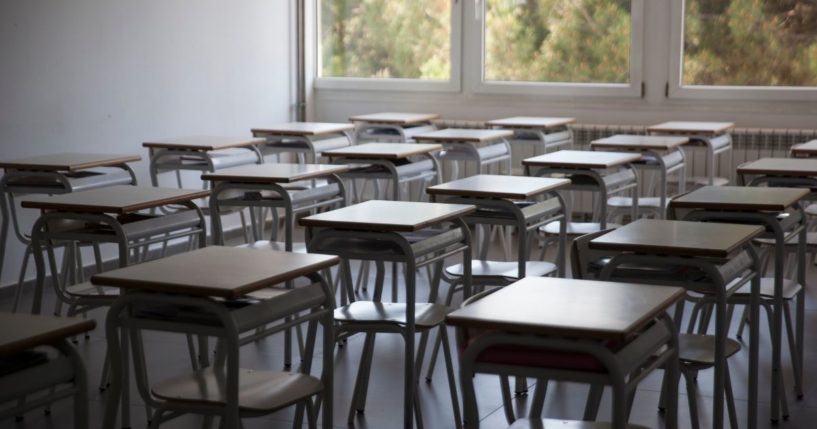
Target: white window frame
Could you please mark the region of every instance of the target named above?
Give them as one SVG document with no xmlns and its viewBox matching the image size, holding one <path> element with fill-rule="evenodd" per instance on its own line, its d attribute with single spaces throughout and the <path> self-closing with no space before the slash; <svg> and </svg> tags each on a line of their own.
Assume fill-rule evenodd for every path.
<svg viewBox="0 0 817 429">
<path fill-rule="evenodd" d="M 320 89 L 391 91 L 438 92 L 461 92 L 462 42 L 462 5 L 465 1 L 451 0 L 451 35 L 450 44 L 451 48 L 450 65 L 451 77 L 447 80 L 433 80 L 394 78 L 327 77 L 320 76 L 322 65 L 320 23 L 321 0 L 315 0 L 315 20 L 313 24 L 315 29 L 315 61 L 316 65 L 314 87 Z"/>
<path fill-rule="evenodd" d="M 685 12 L 685 0 L 672 1 L 669 57 L 669 74 L 668 97 L 682 99 L 735 100 L 771 100 L 794 101 L 817 101 L 817 87 L 755 86 L 688 85 L 682 84 L 683 70 Z"/>
<path fill-rule="evenodd" d="M 643 75 L 644 49 L 644 0 L 631 0 L 631 26 L 630 71 L 629 83 L 620 84 L 553 82 L 533 82 L 489 81 L 485 80 L 484 61 L 485 30 L 484 26 L 485 14 L 485 0 L 476 0 L 468 3 L 464 11 L 466 32 L 465 41 L 474 41 L 466 47 L 466 69 L 475 75 L 469 76 L 470 90 L 475 93 L 482 94 L 544 95 L 562 97 L 586 96 L 591 97 L 618 97 L 637 98 L 643 96 L 642 90 L 644 82 Z"/>
</svg>

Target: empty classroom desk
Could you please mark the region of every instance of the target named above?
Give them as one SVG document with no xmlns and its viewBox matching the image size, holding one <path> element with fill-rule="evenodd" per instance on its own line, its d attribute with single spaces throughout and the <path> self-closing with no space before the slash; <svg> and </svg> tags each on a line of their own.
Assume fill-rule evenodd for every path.
<svg viewBox="0 0 817 429">
<path fill-rule="evenodd" d="M 570 147 L 573 143 L 573 133 L 568 125 L 576 123 L 576 118 L 564 117 L 511 117 L 485 122 L 490 127 L 496 129 L 508 129 L 514 131 L 514 136 L 512 140 L 512 145 L 528 143 L 534 146 L 534 156 L 544 154 L 565 146 Z"/>
<path fill-rule="evenodd" d="M 94 330 L 96 321 L 83 319 L 20 314 L 0 313 L 0 380 L 0 404 L 16 403 L 16 407 L 4 408 L 0 414 L 0 421 L 16 416 L 22 416 L 24 412 L 42 406 L 47 406 L 53 402 L 69 396 L 73 396 L 73 428 L 84 429 L 89 427 L 88 389 L 86 368 L 76 349 L 68 342 L 70 337 Z M 43 346 L 53 348 L 59 353 L 55 356 L 41 350 L 34 350 Z M 47 390 L 48 394 L 44 396 L 38 395 Z"/>
<path fill-rule="evenodd" d="M 120 399 L 128 407 L 128 338 L 133 339 L 133 362 L 139 391 L 146 403 L 154 410 L 153 422 L 166 421 L 185 413 L 222 416 L 222 427 L 240 428 L 240 417 L 264 415 L 295 404 L 302 405 L 316 395 L 321 396 L 322 428 L 328 429 L 332 426 L 333 355 L 331 351 L 333 338 L 332 315 L 334 300 L 330 286 L 319 273 L 337 264 L 338 258 L 333 256 L 284 252 L 263 252 L 247 249 L 213 246 L 96 275 L 91 279 L 94 285 L 121 288 L 124 292 L 110 308 L 106 321 L 106 334 L 112 358 L 112 381 L 104 416 L 103 428 L 114 428 Z M 140 330 L 163 331 L 220 338 L 215 365 L 146 386 L 148 370 L 140 337 L 132 334 Z M 241 345 L 303 322 L 310 322 L 307 353 L 299 372 L 281 372 L 241 369 L 239 363 Z M 312 361 L 311 352 L 316 340 L 317 327 L 316 323 L 321 323 L 323 340 L 322 375 L 319 379 L 310 375 Z M 292 289 L 274 287 L 302 277 L 310 279 L 309 285 Z M 265 299 L 252 299 L 253 292 L 273 287 L 276 293 Z M 276 324 L 254 334 L 256 329 L 272 323 Z M 316 415 L 315 405 L 310 405 L 310 415 Z M 125 413 L 123 423 L 129 422 Z"/>
<path fill-rule="evenodd" d="M 323 154 L 334 163 L 355 165 L 352 169 L 343 176 L 352 180 L 360 179 L 369 180 L 387 179 L 391 181 L 391 199 L 396 200 L 411 199 L 409 194 L 404 198 L 401 191 L 401 185 L 416 182 L 437 184 L 442 179 L 439 164 L 434 154 L 442 150 L 442 146 L 438 144 L 398 143 L 366 143 L 328 151 Z M 375 198 L 388 198 L 386 191 L 382 196 L 378 185 L 375 191 Z M 356 199 L 360 200 L 360 196 L 355 195 Z M 421 195 L 414 199 L 420 199 Z"/>
<path fill-rule="evenodd" d="M 39 313 L 45 280 L 46 266 L 42 250 L 48 250 L 48 261 L 52 274 L 56 276 L 56 264 L 53 259 L 52 242 L 115 243 L 118 247 L 118 266 L 129 265 L 130 250 L 144 246 L 142 257 L 146 257 L 147 246 L 156 243 L 166 243 L 174 238 L 197 237 L 200 248 L 206 244 L 206 222 L 203 214 L 193 201 L 207 196 L 210 191 L 129 186 L 121 185 L 62 195 L 29 197 L 22 201 L 23 207 L 43 210 L 32 229 L 32 247 L 36 261 L 37 275 L 33 306 L 33 313 Z M 72 311 L 82 311 L 77 300 L 89 294 L 94 295 L 94 291 L 81 288 L 62 289 L 54 282 L 58 299 L 72 306 Z M 145 214 L 140 212 L 168 205 L 185 208 L 170 211 L 165 214 Z M 101 269 L 101 255 L 97 252 L 97 269 Z"/>
<path fill-rule="evenodd" d="M 283 246 L 277 242 L 277 222 L 273 227 L 270 241 L 262 241 L 261 233 L 264 229 L 256 223 L 262 223 L 264 219 L 254 219 L 253 226 L 254 243 L 249 243 L 253 247 L 258 247 L 289 251 L 293 251 L 293 233 L 296 215 L 320 208 L 340 207 L 346 204 L 346 188 L 338 175 L 349 170 L 349 166 L 335 165 L 303 164 L 264 164 L 238 167 L 202 175 L 202 179 L 213 183 L 209 204 L 211 217 L 213 243 L 224 244 L 221 213 L 226 208 L 259 208 L 284 209 L 284 237 Z"/>
<path fill-rule="evenodd" d="M 473 374 L 489 373 L 507 376 L 523 375 L 539 379 L 539 383 L 546 383 L 550 380 L 609 385 L 613 388 L 613 426 L 587 422 L 582 425 L 560 421 L 550 421 L 543 426 L 521 422 L 514 426 L 529 429 L 554 427 L 563 428 L 634 428 L 626 425 L 629 403 L 628 397 L 640 381 L 654 369 L 663 365 L 669 370 L 668 379 L 673 380 L 678 376 L 678 341 L 674 324 L 665 311 L 684 296 L 683 288 L 569 279 L 529 277 L 465 305 L 447 316 L 445 323 L 457 327 L 457 339 L 462 348 L 460 355 L 460 371 L 466 426 L 470 429 L 479 428 Z M 677 384 L 670 386 L 665 421 L 668 428 L 677 428 Z M 541 405 L 536 402 L 545 398 L 535 394 L 532 415 L 541 414 Z"/>
<path fill-rule="evenodd" d="M 563 199 L 557 191 L 569 185 L 569 179 L 559 179 L 532 177 L 488 175 L 477 175 L 427 188 L 427 192 L 432 196 L 432 201 L 456 204 L 470 204 L 477 207 L 477 211 L 465 217 L 465 222 L 476 227 L 484 227 L 478 260 L 472 260 L 472 285 L 476 287 L 493 286 L 504 286 L 527 276 L 541 277 L 556 274 L 564 278 L 566 269 L 564 255 L 566 241 L 564 231 L 559 234 L 559 251 L 556 264 L 544 261 L 528 261 L 530 239 L 540 227 L 554 221 L 564 220 L 566 207 Z M 491 225 L 514 227 L 517 232 L 517 251 L 516 261 L 505 261 L 487 260 Z M 445 303 L 450 307 L 454 295 L 461 287 L 464 273 L 463 264 L 456 264 L 445 268 L 445 280 L 450 284 Z M 433 348 L 426 378 L 431 379 L 441 339 L 438 337 Z"/>
<path fill-rule="evenodd" d="M 404 143 L 413 141 L 413 135 L 437 130 L 432 121 L 439 119 L 439 114 L 417 113 L 382 112 L 373 114 L 356 115 L 348 119 L 355 124 L 356 143 L 371 142 L 391 142 Z"/>
<path fill-rule="evenodd" d="M 663 284 L 682 287 L 714 297 L 715 310 L 714 389 L 713 428 L 722 428 L 724 417 L 724 399 L 727 377 L 726 347 L 729 321 L 727 317 L 727 298 L 750 281 L 750 317 L 753 322 L 759 320 L 760 262 L 752 246 L 752 240 L 763 234 L 764 228 L 756 225 L 748 225 L 641 219 L 590 240 L 589 249 L 603 252 L 611 258 L 604 262 L 599 276 L 600 280 L 608 280 L 652 284 Z M 757 428 L 759 323 L 751 323 L 748 376 L 748 414 L 749 428 Z"/>
<path fill-rule="evenodd" d="M 765 184 L 770 186 L 801 187 L 813 189 L 817 188 L 817 159 L 803 158 L 762 158 L 757 160 L 744 163 L 737 167 L 738 181 L 739 185 L 755 186 Z"/>
<path fill-rule="evenodd" d="M 817 140 L 812 140 L 805 143 L 799 144 L 792 146 L 791 151 L 791 157 L 801 157 L 806 158 L 813 157 L 817 157 Z"/>
<path fill-rule="evenodd" d="M 638 176 L 631 164 L 641 159 L 640 154 L 621 152 L 602 152 L 564 150 L 526 159 L 522 162 L 526 169 L 526 176 L 554 176 L 570 178 L 571 184 L 563 190 L 587 191 L 599 193 L 598 203 L 600 215 L 599 222 L 571 222 L 572 203 L 568 206 L 566 234 L 580 235 L 608 228 L 607 217 L 607 201 L 612 194 L 632 189 L 634 194 L 638 194 Z M 551 223 L 543 228 L 547 234 L 555 235 L 560 233 L 561 226 L 557 223 Z M 631 213 L 634 220 L 638 216 L 634 206 Z"/>
<path fill-rule="evenodd" d="M 638 196 L 635 205 L 639 212 L 645 207 L 649 207 L 657 211 L 660 218 L 665 219 L 668 195 L 668 175 L 678 173 L 678 194 L 685 192 L 685 155 L 681 147 L 690 141 L 685 137 L 663 136 L 615 135 L 607 138 L 591 141 L 591 149 L 609 151 L 631 151 L 641 153 L 641 159 L 632 165 L 644 170 L 656 170 L 659 175 L 659 182 L 658 197 L 642 197 Z M 632 208 L 634 199 L 626 197 L 612 197 L 608 202 L 609 206 L 626 210 Z M 642 180 L 642 193 L 647 187 Z"/>
<path fill-rule="evenodd" d="M 507 139 L 513 136 L 513 132 L 508 130 L 490 130 L 449 128 L 437 131 L 415 135 L 414 140 L 420 143 L 439 143 L 443 145 L 444 149 L 440 156 L 440 160 L 447 161 L 452 161 L 453 169 L 450 177 L 455 178 L 459 177 L 457 161 L 475 162 L 475 174 L 489 173 L 487 169 L 490 165 L 502 163 L 505 167 L 505 174 L 511 174 L 511 148 Z"/>
<path fill-rule="evenodd" d="M 517 262 L 487 261 L 487 251 L 489 246 L 487 230 L 480 245 L 481 249 L 480 260 L 473 262 L 472 276 L 503 277 L 518 279 L 526 276 L 528 266 L 532 265 L 536 276 L 542 276 L 558 270 L 559 276 L 565 276 L 565 265 L 562 251 L 556 265 L 542 262 L 526 262 L 531 235 L 540 227 L 550 222 L 564 219 L 566 209 L 564 201 L 560 194 L 556 191 L 567 188 L 571 183 L 568 179 L 491 175 L 477 175 L 430 187 L 426 190 L 436 202 L 473 205 L 477 207 L 477 211 L 465 217 L 466 222 L 477 226 L 484 225 L 498 225 L 515 227 L 518 233 Z M 564 251 L 565 235 L 562 230 L 559 243 L 560 249 Z M 455 270 L 457 276 L 462 276 L 462 265 Z"/>
<path fill-rule="evenodd" d="M 779 420 L 781 401 L 785 401 L 785 393 L 782 388 L 781 354 L 783 329 L 784 293 L 797 295 L 786 297 L 790 299 L 797 298 L 796 329 L 789 338 L 794 340 L 792 360 L 797 395 L 802 397 L 803 320 L 805 309 L 804 295 L 806 254 L 806 219 L 799 201 L 809 193 L 808 189 L 756 187 L 706 186 L 676 198 L 669 204 L 679 218 L 695 221 L 752 224 L 763 226 L 766 231 L 765 236 L 772 239 L 774 247 L 774 277 L 771 282 L 762 282 L 761 295 L 772 299 L 773 308 L 771 333 L 772 349 L 772 381 L 771 385 L 772 409 L 771 415 L 773 421 Z M 784 278 L 785 266 L 786 243 L 797 242 L 797 280 L 788 281 Z M 788 416 L 784 407 L 784 418 Z"/>
<path fill-rule="evenodd" d="M 297 155 L 297 161 L 304 163 L 317 163 L 323 152 L 329 150 L 349 146 L 355 143 L 350 132 L 354 129 L 354 124 L 344 123 L 293 122 L 251 129 L 253 136 L 263 138 L 267 141 L 261 148 L 263 155 L 276 155 L 280 161 L 280 153 L 291 153 Z"/>
<path fill-rule="evenodd" d="M 15 198 L 21 195 L 42 194 L 62 194 L 115 185 L 137 185 L 137 179 L 129 164 L 141 160 L 139 155 L 125 155 L 69 152 L 0 161 L 0 168 L 4 169 L 4 174 L 0 180 L 0 214 L 2 221 L 0 228 L 0 274 L 2 271 L 9 230 L 13 228 L 16 237 L 26 248 L 17 287 L 19 296 L 31 251 L 28 230 L 20 225 Z M 15 310 L 19 302 L 15 301 L 14 306 Z"/>
<path fill-rule="evenodd" d="M 372 301 L 354 301 L 335 310 L 336 329 L 339 334 L 366 332 L 360 368 L 355 385 L 348 421 L 353 423 L 355 411 L 362 412 L 365 407 L 369 375 L 376 333 L 396 333 L 401 335 L 404 341 L 403 419 L 405 429 L 414 429 L 415 397 L 419 373 L 416 369 L 415 355 L 421 362 L 430 329 L 437 328 L 443 339 L 444 353 L 450 358 L 444 323 L 447 307 L 416 297 L 416 271 L 420 267 L 441 262 L 447 257 L 461 254 L 465 272 L 464 288 L 466 296 L 470 295 L 471 261 L 470 234 L 463 218 L 477 209 L 471 205 L 372 200 L 340 209 L 303 218 L 300 222 L 307 227 L 307 246 L 310 252 L 338 255 L 342 260 L 341 270 L 350 300 L 354 297 L 351 287 L 350 260 L 375 261 L 378 265 L 376 286 Z M 381 301 L 384 271 L 384 262 L 405 263 L 405 301 L 401 303 L 385 303 Z M 459 408 L 450 360 L 447 359 L 452 402 L 459 428 Z M 418 332 L 422 333 L 419 346 L 415 353 L 415 337 Z"/>
<path fill-rule="evenodd" d="M 648 127 L 647 132 L 654 135 L 668 135 L 685 136 L 689 138 L 691 144 L 704 145 L 706 150 L 705 163 L 706 177 L 691 177 L 692 183 L 702 185 L 724 185 L 729 183 L 729 178 L 717 177 L 716 162 L 718 156 L 728 152 L 730 156 L 730 169 L 732 164 L 732 138 L 729 132 L 736 126 L 732 122 L 704 122 L 682 121 L 670 121 Z"/>
<path fill-rule="evenodd" d="M 150 173 L 153 186 L 159 186 L 159 174 L 166 172 L 176 172 L 177 185 L 180 189 L 183 185 L 181 171 L 211 172 L 237 166 L 264 163 L 257 146 L 264 143 L 264 139 L 241 137 L 207 136 L 192 136 L 151 141 L 143 143 L 143 147 L 149 148 L 150 158 Z"/>
</svg>

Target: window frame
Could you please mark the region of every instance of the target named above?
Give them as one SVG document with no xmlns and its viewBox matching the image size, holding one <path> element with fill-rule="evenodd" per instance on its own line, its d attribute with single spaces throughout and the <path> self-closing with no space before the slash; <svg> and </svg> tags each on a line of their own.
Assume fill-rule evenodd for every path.
<svg viewBox="0 0 817 429">
<path fill-rule="evenodd" d="M 716 100 L 812 101 L 817 101 L 817 86 L 751 86 L 697 85 L 683 84 L 684 31 L 685 27 L 685 8 L 686 0 L 672 1 L 670 12 L 671 16 L 669 58 L 669 76 L 667 97 L 681 99 Z"/>
<path fill-rule="evenodd" d="M 645 0 L 631 0 L 631 26 L 629 83 L 621 84 L 554 82 L 491 81 L 485 80 L 485 0 L 476 0 L 468 3 L 464 11 L 466 36 L 465 40 L 475 41 L 466 46 L 468 64 L 464 64 L 474 75 L 469 79 L 472 83 L 470 88 L 473 93 L 482 94 L 539 95 L 566 97 L 582 96 L 589 97 L 614 97 L 637 98 L 643 97 L 644 75 Z"/>
<path fill-rule="evenodd" d="M 443 92 L 447 93 L 460 92 L 462 87 L 462 5 L 465 1 L 451 0 L 450 76 L 449 80 L 432 80 L 397 78 L 330 77 L 320 76 L 322 68 L 321 41 L 321 4 L 322 0 L 315 0 L 314 26 L 315 42 L 315 66 L 314 88 L 319 89 L 378 91 L 406 91 L 429 92 Z"/>
</svg>

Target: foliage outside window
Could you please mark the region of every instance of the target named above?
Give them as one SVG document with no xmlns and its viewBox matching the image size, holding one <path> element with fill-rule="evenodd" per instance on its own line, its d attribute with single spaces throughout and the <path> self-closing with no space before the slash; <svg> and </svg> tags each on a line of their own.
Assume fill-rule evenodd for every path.
<svg viewBox="0 0 817 429">
<path fill-rule="evenodd" d="M 686 85 L 753 86 L 786 87 L 817 86 L 817 2 L 810 0 L 686 0 L 684 13 L 683 58 L 681 84 Z"/>
<path fill-rule="evenodd" d="M 432 80 L 449 80 L 451 76 L 451 0 L 413 0 L 407 1 L 385 0 L 321 0 L 320 5 L 320 77 L 389 78 Z"/>
<path fill-rule="evenodd" d="M 624 84 L 630 81 L 631 23 L 631 0 L 486 0 L 485 9 L 484 50 L 484 77 L 486 81 L 509 81 Z"/>
</svg>

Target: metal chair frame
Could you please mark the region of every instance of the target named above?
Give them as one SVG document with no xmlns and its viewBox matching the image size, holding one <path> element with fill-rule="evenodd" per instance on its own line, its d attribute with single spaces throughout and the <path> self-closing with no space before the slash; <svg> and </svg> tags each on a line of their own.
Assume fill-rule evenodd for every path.
<svg viewBox="0 0 817 429">
<path fill-rule="evenodd" d="M 405 429 L 413 429 L 416 412 L 418 427 L 422 427 L 422 418 L 415 398 L 421 363 L 425 350 L 429 328 L 438 327 L 447 351 L 445 326 L 442 319 L 434 326 L 418 327 L 416 323 L 416 307 L 431 308 L 439 304 L 418 304 L 416 297 L 416 272 L 420 267 L 442 262 L 446 257 L 461 254 L 465 268 L 464 288 L 468 296 L 471 292 L 471 236 L 467 225 L 461 218 L 450 222 L 452 226 L 428 237 L 418 238 L 413 234 L 403 234 L 392 232 L 374 232 L 345 230 L 337 228 L 307 228 L 307 245 L 310 252 L 337 255 L 342 259 L 343 292 L 352 303 L 336 309 L 336 334 L 340 336 L 358 332 L 367 333 L 349 414 L 349 422 L 353 423 L 355 410 L 361 411 L 365 408 L 368 380 L 376 333 L 397 333 L 403 337 L 405 350 L 403 412 Z M 375 261 L 378 265 L 378 283 L 373 302 L 379 302 L 384 272 L 382 265 L 386 262 L 405 263 L 405 315 L 398 320 L 386 319 L 359 321 L 349 321 L 337 318 L 355 303 L 349 260 Z M 459 411 L 455 385 L 450 385 L 457 426 L 459 427 Z M 415 335 L 422 330 L 420 343 L 415 352 Z M 453 383 L 453 372 L 449 376 L 449 383 Z M 445 355 L 450 356 L 450 350 Z M 449 365 L 449 372 L 453 370 Z"/>
<path fill-rule="evenodd" d="M 264 337 L 309 321 L 307 353 L 299 372 L 306 375 L 310 373 L 318 322 L 323 326 L 323 350 L 331 350 L 333 338 L 332 312 L 334 300 L 330 286 L 319 273 L 305 274 L 312 284 L 291 293 L 316 294 L 311 289 L 319 289 L 323 298 L 316 304 L 302 302 L 295 309 L 284 294 L 280 299 L 270 299 L 235 308 L 226 307 L 222 301 L 206 298 L 134 291 L 127 292 L 114 302 L 109 310 L 106 321 L 106 333 L 112 357 L 112 385 L 104 416 L 103 427 L 114 427 L 120 399 L 128 406 L 125 393 L 128 388 L 125 368 L 129 368 L 128 339 L 133 351 L 133 363 L 138 390 L 147 405 L 155 409 L 151 422 L 151 428 L 156 428 L 162 423 L 187 412 L 209 416 L 222 416 L 222 427 L 241 428 L 240 418 L 266 414 L 277 410 L 253 412 L 239 408 L 239 346 L 248 340 L 239 337 L 242 332 L 252 332 L 258 327 L 277 322 L 274 326 L 263 331 Z M 213 404 L 202 402 L 160 400 L 151 393 L 141 336 L 141 330 L 175 332 L 206 337 L 216 337 L 220 340 L 213 368 L 225 374 L 225 398 L 223 403 Z M 311 429 L 316 427 L 315 417 L 318 409 L 322 409 L 322 428 L 329 429 L 332 425 L 333 362 L 331 353 L 325 353 L 322 360 L 321 395 L 314 404 L 309 397 L 292 399 L 298 406 L 295 427 L 301 427 L 302 407 L 306 407 Z M 139 313 L 138 308 L 169 306 L 208 315 L 207 322 L 202 322 L 202 316 L 189 320 L 181 318 L 166 320 L 149 317 Z"/>
</svg>

